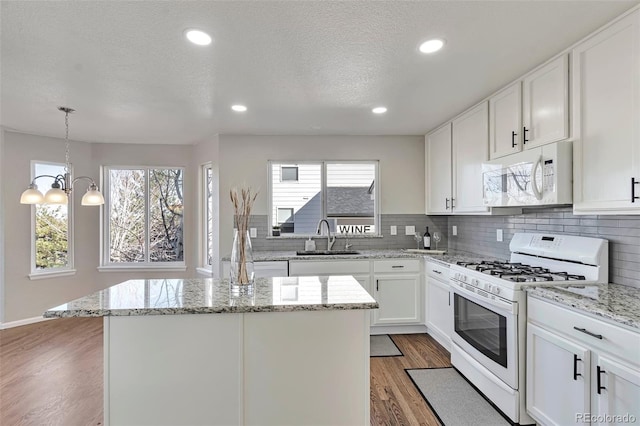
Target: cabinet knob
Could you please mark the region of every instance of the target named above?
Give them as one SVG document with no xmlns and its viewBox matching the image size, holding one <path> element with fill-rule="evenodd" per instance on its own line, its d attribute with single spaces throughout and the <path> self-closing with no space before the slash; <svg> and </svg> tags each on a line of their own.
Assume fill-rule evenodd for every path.
<svg viewBox="0 0 640 426">
<path fill-rule="evenodd" d="M 512 148 L 515 148 L 516 144 L 515 140 L 515 136 L 518 134 L 514 131 L 512 131 Z"/>
</svg>

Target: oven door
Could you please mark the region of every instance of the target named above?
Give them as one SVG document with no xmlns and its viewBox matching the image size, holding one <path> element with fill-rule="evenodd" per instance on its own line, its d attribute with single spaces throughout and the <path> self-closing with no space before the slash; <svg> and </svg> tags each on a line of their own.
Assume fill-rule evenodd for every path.
<svg viewBox="0 0 640 426">
<path fill-rule="evenodd" d="M 518 389 L 518 374 L 517 357 L 518 353 L 517 334 L 517 302 L 511 302 L 503 300 L 493 300 L 480 296 L 471 290 L 466 289 L 453 284 L 454 298 L 454 331 L 452 339 L 457 345 L 513 389 Z"/>
</svg>

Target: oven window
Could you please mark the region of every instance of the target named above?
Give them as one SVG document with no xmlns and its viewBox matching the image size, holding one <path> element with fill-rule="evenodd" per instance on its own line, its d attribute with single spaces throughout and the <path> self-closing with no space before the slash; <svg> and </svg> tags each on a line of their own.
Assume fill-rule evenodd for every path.
<svg viewBox="0 0 640 426">
<path fill-rule="evenodd" d="M 496 313 L 457 294 L 454 294 L 454 326 L 455 332 L 476 349 L 492 360 L 506 368 L 507 366 L 507 342 L 506 317 Z"/>
</svg>

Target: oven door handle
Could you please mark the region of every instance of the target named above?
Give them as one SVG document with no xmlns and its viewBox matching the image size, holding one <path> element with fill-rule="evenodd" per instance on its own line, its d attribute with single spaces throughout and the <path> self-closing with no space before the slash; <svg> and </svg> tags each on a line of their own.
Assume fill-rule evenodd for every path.
<svg viewBox="0 0 640 426">
<path fill-rule="evenodd" d="M 480 305 L 485 305 L 486 308 L 491 307 L 495 308 L 498 314 L 499 313 L 512 316 L 516 314 L 517 310 L 517 303 L 491 299 L 483 297 L 474 292 L 461 287 L 455 282 L 451 282 L 454 293 L 457 293 L 469 300 Z"/>
</svg>

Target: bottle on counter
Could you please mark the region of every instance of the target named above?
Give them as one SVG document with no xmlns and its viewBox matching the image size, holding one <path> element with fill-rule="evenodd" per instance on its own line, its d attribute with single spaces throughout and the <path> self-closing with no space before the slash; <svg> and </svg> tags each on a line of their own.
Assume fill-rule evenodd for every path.
<svg viewBox="0 0 640 426">
<path fill-rule="evenodd" d="M 424 249 L 426 250 L 430 250 L 431 248 L 431 236 L 429 232 L 429 227 L 426 227 L 426 230 L 423 236 L 423 241 Z"/>
</svg>

